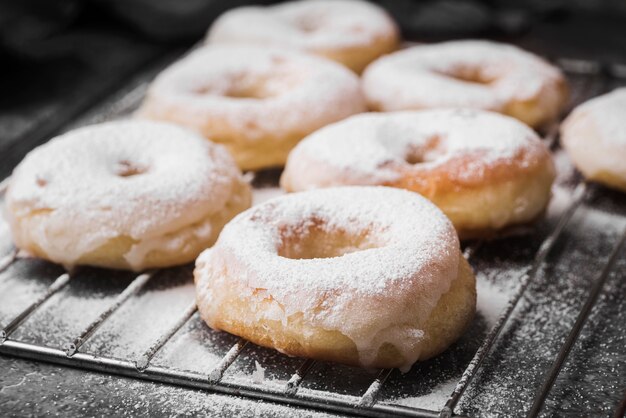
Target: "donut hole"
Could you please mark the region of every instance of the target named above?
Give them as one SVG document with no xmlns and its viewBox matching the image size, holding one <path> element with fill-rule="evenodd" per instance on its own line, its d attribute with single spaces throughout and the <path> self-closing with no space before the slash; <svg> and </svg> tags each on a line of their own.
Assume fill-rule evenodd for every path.
<svg viewBox="0 0 626 418">
<path fill-rule="evenodd" d="M 302 32 L 307 33 L 312 33 L 318 31 L 322 26 L 321 22 L 322 18 L 318 16 L 309 15 L 299 16 L 299 18 L 293 22 L 296 28 Z"/>
<path fill-rule="evenodd" d="M 235 99 L 253 99 L 262 100 L 277 97 L 294 89 L 300 82 L 301 72 L 296 72 L 291 74 L 286 70 L 277 68 L 284 64 L 284 57 L 276 56 L 271 58 L 272 66 L 272 70 L 268 72 L 247 72 L 234 74 L 229 77 L 227 82 L 219 85 L 213 85 L 213 84 L 196 87 L 192 92 L 196 95 L 213 95 Z"/>
<path fill-rule="evenodd" d="M 435 161 L 443 157 L 446 153 L 442 139 L 439 135 L 434 135 L 425 141 L 419 141 L 421 142 L 425 142 L 419 145 L 411 144 L 406 148 L 404 155 L 404 161 L 410 165 L 416 165 Z"/>
<path fill-rule="evenodd" d="M 119 177 L 123 177 L 123 178 L 135 176 L 143 174 L 148 170 L 144 167 L 127 160 L 121 160 L 116 163 L 115 174 Z"/>
<path fill-rule="evenodd" d="M 357 232 L 339 228 L 330 228 L 326 225 L 315 222 L 311 225 L 304 224 L 296 227 L 285 227 L 281 232 L 281 239 L 278 251 L 279 256 L 291 259 L 314 259 L 339 257 L 347 254 L 370 249 L 379 248 L 385 245 L 375 238 L 373 229 L 367 228 Z"/>
<path fill-rule="evenodd" d="M 249 83 L 244 84 L 238 83 L 234 83 L 225 90 L 220 91 L 212 86 L 205 86 L 199 87 L 193 90 L 193 93 L 200 96 L 214 95 L 237 99 L 265 99 L 274 95 L 269 92 L 258 85 L 253 85 Z"/>
<path fill-rule="evenodd" d="M 463 82 L 468 83 L 484 85 L 488 85 L 495 81 L 495 76 L 485 73 L 484 69 L 477 66 L 458 66 L 450 69 L 442 69 L 434 70 L 437 74 Z"/>
<path fill-rule="evenodd" d="M 423 154 L 419 152 L 410 152 L 409 154 L 405 155 L 404 159 L 407 164 L 413 165 L 420 164 L 426 162 Z"/>
<path fill-rule="evenodd" d="M 277 95 L 267 89 L 265 89 L 263 85 L 236 85 L 233 86 L 225 92 L 224 96 L 232 98 L 241 99 L 266 99 Z"/>
<path fill-rule="evenodd" d="M 234 77 L 226 88 L 210 85 L 200 86 L 193 89 L 192 93 L 201 96 L 208 96 L 212 95 L 226 97 L 236 99 L 264 99 L 278 95 L 266 87 L 265 83 L 259 80 L 253 81 L 241 76 L 239 77 Z"/>
</svg>

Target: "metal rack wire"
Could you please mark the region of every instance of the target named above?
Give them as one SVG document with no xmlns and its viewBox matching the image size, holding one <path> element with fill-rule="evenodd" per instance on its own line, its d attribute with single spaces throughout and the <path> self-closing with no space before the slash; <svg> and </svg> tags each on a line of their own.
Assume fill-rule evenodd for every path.
<svg viewBox="0 0 626 418">
<path fill-rule="evenodd" d="M 465 370 L 442 410 L 436 411 L 377 402 L 380 393 L 391 374 L 391 369 L 382 369 L 356 402 L 339 397 L 329 397 L 309 391 L 305 393 L 299 389 L 316 362 L 304 359 L 283 387 L 263 386 L 222 380 L 225 373 L 249 343 L 239 338 L 209 373 L 184 371 L 152 364 L 152 360 L 197 312 L 194 302 L 180 313 L 179 318 L 138 358 L 120 359 L 81 352 L 81 347 L 118 309 L 127 303 L 161 271 L 151 271 L 140 274 L 95 318 L 80 332 L 62 347 L 56 348 L 15 340 L 10 337 L 24 322 L 54 295 L 66 287 L 78 272 L 63 273 L 29 306 L 13 318 L 0 332 L 0 354 L 14 356 L 101 372 L 229 394 L 347 414 L 372 417 L 396 416 L 413 417 L 454 417 L 455 409 L 486 358 L 495 348 L 498 338 L 529 286 L 545 266 L 548 256 L 559 240 L 564 230 L 580 206 L 584 204 L 593 185 L 582 182 L 575 188 L 573 198 L 550 233 L 546 235 L 535 254 L 531 263 L 519 278 L 519 285 L 493 327 L 488 333 Z M 626 239 L 626 228 L 615 245 L 600 274 L 596 277 L 588 298 L 568 336 L 561 346 L 557 355 L 534 399 L 528 417 L 537 417 L 568 354 L 576 342 L 584 325 L 601 293 L 606 280 Z M 626 76 L 626 72 L 620 66 L 604 65 L 594 62 L 567 60 L 556 60 L 566 72 L 584 76 L 586 80 L 575 93 L 574 105 L 602 92 L 611 78 Z M 16 261 L 17 250 L 0 259 L 0 273 Z M 465 256 L 470 259 L 481 249 L 482 242 L 478 241 L 466 247 Z M 558 133 L 558 124 L 547 130 L 546 139 L 554 146 Z M 136 89 L 127 94 L 133 101 L 140 100 Z M 4 191 L 7 181 L 0 183 L 0 193 Z M 137 89 L 146 89 L 143 83 Z M 123 108 L 128 108 L 128 103 L 124 102 Z"/>
</svg>

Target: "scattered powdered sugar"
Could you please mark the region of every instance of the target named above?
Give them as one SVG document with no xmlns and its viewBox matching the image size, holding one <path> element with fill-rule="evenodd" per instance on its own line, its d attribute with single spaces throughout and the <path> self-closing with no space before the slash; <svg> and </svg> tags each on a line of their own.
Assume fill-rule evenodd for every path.
<svg viewBox="0 0 626 418">
<path fill-rule="evenodd" d="M 142 411 L 150 408 L 150 404 L 156 399 L 160 400 L 162 410 L 173 410 L 177 416 L 196 416 L 200 415 L 219 416 L 265 417 L 322 418 L 336 416 L 327 413 L 278 404 L 254 400 L 233 396 L 229 396 L 201 391 L 192 391 L 185 389 L 166 385 L 152 384 L 150 390 L 150 395 L 136 398 L 126 398 L 125 404 L 130 411 Z M 128 381 L 120 392 L 126 394 L 143 392 L 145 383 Z M 157 415 L 159 411 L 154 411 Z"/>
<path fill-rule="evenodd" d="M 173 337 L 153 359 L 152 364 L 160 366 L 172 367 L 176 369 L 194 371 L 208 374 L 223 358 L 231 347 L 235 344 L 237 338 L 227 333 L 214 331 L 208 328 L 204 322 L 196 315 Z"/>
<path fill-rule="evenodd" d="M 5 255 L 9 253 L 13 246 L 10 231 L 9 225 L 6 221 L 3 212 L 5 208 L 4 201 L 3 199 L 0 199 L 0 259 Z"/>
<path fill-rule="evenodd" d="M 459 378 L 456 377 L 438 385 L 432 389 L 432 392 L 422 396 L 416 397 L 403 397 L 387 402 L 389 403 L 416 408 L 420 408 L 434 411 L 438 411 L 442 409 L 451 394 L 454 390 L 458 382 Z"/>
<path fill-rule="evenodd" d="M 473 381 L 457 410 L 471 416 L 500 416 L 509 414 L 513 411 L 528 411 L 539 388 L 571 329 L 582 307 L 607 260 L 612 245 L 616 243 L 626 223 L 623 217 L 597 210 L 588 203 L 579 209 L 570 222 L 559 245 L 554 248 L 544 267 L 530 285 L 513 314 L 494 351 L 482 365 L 483 372 Z M 596 305 L 588 322 L 583 329 L 548 397 L 544 410 L 553 414 L 573 416 L 610 415 L 623 394 L 624 368 L 617 359 L 624 356 L 623 329 L 625 311 L 616 300 L 603 307 L 602 298 Z M 603 297 L 610 298 L 625 293 L 615 293 L 615 286 L 620 286 L 619 266 L 615 266 L 613 278 L 603 289 Z"/>
<path fill-rule="evenodd" d="M 76 370 L 41 364 L 35 369 L 28 363 L 2 357 L 0 360 L 4 374 L 0 376 L 0 402 L 5 412 L 10 416 L 25 416 L 60 415 L 134 417 L 138 416 L 199 417 L 259 417 L 328 418 L 338 416 L 318 411 L 253 399 L 198 390 L 96 373 L 87 373 Z"/>
<path fill-rule="evenodd" d="M 12 337 L 17 340 L 59 348 L 71 341 L 82 333 L 88 325 L 98 318 L 114 301 L 135 275 L 127 272 L 113 271 L 107 273 L 106 278 L 98 277 L 96 270 L 83 270 L 82 274 L 77 273 L 62 290 L 55 294 L 43 305 L 34 312 L 15 332 Z M 22 280 L 27 280 L 29 270 L 39 262 L 35 260 L 28 260 L 15 267 L 26 270 L 22 274 Z M 51 279 L 59 274 L 47 274 L 48 284 L 51 284 Z M 46 292 L 43 288 L 37 297 Z"/>
<path fill-rule="evenodd" d="M 195 288 L 190 280 L 191 272 L 188 268 L 179 275 L 177 282 L 169 286 L 148 289 L 134 297 L 131 303 L 125 304 L 111 316 L 83 348 L 84 352 L 96 353 L 106 356 L 117 358 L 128 358 L 136 360 L 162 335 L 182 316 L 185 310 L 195 299 Z M 158 281 L 162 278 L 158 276 L 151 280 Z"/>
<path fill-rule="evenodd" d="M 127 254 L 130 266 L 142 265 L 142 257 L 129 257 L 141 253 L 141 247 L 168 234 L 191 226 L 223 208 L 232 193 L 233 183 L 240 175 L 232 159 L 222 147 L 213 145 L 194 133 L 175 126 L 145 121 L 120 121 L 80 128 L 56 138 L 30 152 L 14 171 L 6 198 L 8 218 L 17 225 L 15 240 L 18 245 L 28 247 L 33 241 L 53 260 L 69 265 L 114 238 L 127 237 L 134 242 Z M 202 240 L 208 231 L 199 228 L 193 232 Z M 183 245 L 177 242 L 166 242 L 173 247 Z M 43 213 L 47 216 L 34 216 Z"/>
<path fill-rule="evenodd" d="M 415 46 L 389 55 L 378 60 L 367 68 L 363 76 L 364 91 L 369 102 L 384 111 L 441 107 L 466 107 L 505 112 L 511 100 L 529 100 L 539 97 L 545 106 L 545 119 L 549 120 L 556 116 L 563 101 L 562 92 L 563 76 L 559 70 L 541 59 L 514 46 L 484 41 L 454 41 L 436 44 Z M 463 78 L 482 80 L 475 82 L 466 82 Z"/>
<path fill-rule="evenodd" d="M 352 48 L 369 48 L 372 43 L 381 39 L 396 38 L 397 27 L 382 8 L 368 2 L 353 0 L 318 0 L 314 1 L 293 1 L 278 5 L 263 7 L 259 6 L 236 8 L 220 16 L 210 29 L 208 36 L 208 43 L 248 43 L 291 47 L 314 52 Z"/>
<path fill-rule="evenodd" d="M 512 289 L 503 288 L 507 284 L 498 284 L 482 279 L 479 272 L 477 280 L 477 311 L 487 322 L 489 328 L 493 327 L 502 313 L 508 302 L 512 294 Z M 515 284 L 516 288 L 519 284 L 519 283 Z M 521 277 L 520 273 L 517 277 Z"/>
<path fill-rule="evenodd" d="M 552 155 L 556 170 L 557 176 L 555 180 L 555 187 L 553 187 L 553 197 L 559 193 L 571 194 L 571 189 L 567 187 L 568 185 L 572 186 L 576 184 L 578 179 L 576 175 L 576 171 L 571 161 L 566 152 L 561 149 L 557 149 Z"/>
<path fill-rule="evenodd" d="M 497 269 L 493 273 L 497 275 L 496 279 L 487 276 L 481 271 L 477 271 L 477 319 L 485 320 L 485 331 L 490 330 L 496 323 L 502 313 L 519 282 L 520 273 L 510 269 L 504 270 L 508 277 L 503 277 L 503 269 Z M 428 393 L 418 396 L 408 396 L 404 394 L 399 397 L 385 400 L 385 403 L 394 404 L 437 411 L 443 407 L 456 386 L 461 376 L 459 374 L 435 385 Z"/>
<path fill-rule="evenodd" d="M 217 244 L 199 257 L 197 273 L 199 307 L 205 319 L 217 314 L 222 298 L 221 286 L 231 286 L 222 275 L 215 276 L 212 269 L 221 269 L 226 261 L 233 277 L 241 278 L 240 286 L 249 289 L 265 289 L 281 307 L 264 315 L 276 315 L 283 321 L 294 313 L 302 312 L 306 321 L 323 328 L 340 330 L 357 344 L 363 364 L 367 365 L 378 352 L 378 347 L 389 340 L 400 349 L 410 365 L 419 357 L 419 345 L 411 343 L 422 338 L 422 330 L 396 321 L 408 316 L 420 319 L 415 322 L 422 324 L 457 274 L 459 243 L 452 225 L 434 205 L 417 194 L 398 189 L 371 187 L 324 189 L 282 196 L 265 202 L 238 216 L 224 228 Z M 290 258 L 279 255 L 284 239 L 304 239 L 310 227 L 318 227 L 329 234 L 339 232 L 355 237 L 368 237 L 372 244 L 365 249 L 330 258 Z M 243 236 L 247 244 L 242 245 Z"/>
<path fill-rule="evenodd" d="M 594 231 L 605 231 L 605 233 L 615 233 L 615 231 L 623 231 L 626 226 L 626 218 L 623 213 L 613 213 L 597 210 L 590 210 L 585 212 L 585 217 L 586 227 L 588 228 L 587 233 Z"/>
<path fill-rule="evenodd" d="M 0 274 L 0 329 L 6 325 L 40 296 L 45 293 L 46 288 L 53 282 L 53 279 L 56 275 L 61 273 L 61 269 L 38 260 L 18 260 Z"/>
<path fill-rule="evenodd" d="M 154 411 L 158 416 L 167 410 L 175 416 L 187 417 L 200 416 L 244 416 L 249 417 L 272 416 L 292 416 L 296 417 L 319 416 L 327 416 L 323 414 L 319 414 L 310 412 L 306 413 L 290 407 L 275 404 L 271 404 L 238 397 L 190 390 L 171 386 L 154 384 L 150 386 L 150 396 L 142 395 L 135 397 L 122 396 L 122 404 L 126 411 L 132 411 L 134 415 L 143 411 L 151 410 L 151 404 L 158 402 L 159 409 Z M 122 387 L 121 394 L 136 393 L 144 390 L 145 383 L 139 382 L 130 382 Z"/>
<path fill-rule="evenodd" d="M 257 384 L 261 384 L 264 382 L 265 378 L 265 368 L 264 368 L 260 365 L 258 361 L 255 360 L 255 369 L 252 375 L 252 381 Z"/>
<path fill-rule="evenodd" d="M 281 181 L 291 190 L 301 190 L 343 184 L 381 184 L 396 180 L 408 169 L 422 174 L 440 170 L 453 159 L 463 160 L 463 170 L 449 170 L 449 175 L 458 181 L 477 182 L 497 164 L 513 164 L 513 158 L 517 157 L 514 163 L 523 166 L 539 158 L 548 159 L 548 151 L 531 129 L 514 119 L 494 113 L 474 110 L 429 110 L 425 111 L 386 113 L 374 113 L 354 116 L 319 130 L 300 142 L 290 155 Z M 418 160 L 416 165 L 409 160 Z"/>
</svg>

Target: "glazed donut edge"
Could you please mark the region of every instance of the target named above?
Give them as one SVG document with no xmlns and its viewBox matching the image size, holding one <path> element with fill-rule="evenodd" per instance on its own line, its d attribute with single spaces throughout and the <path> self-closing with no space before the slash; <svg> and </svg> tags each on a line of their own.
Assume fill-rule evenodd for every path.
<svg viewBox="0 0 626 418">
<path fill-rule="evenodd" d="M 476 303 L 475 278 L 467 262 L 461 254 L 458 240 L 450 223 L 436 207 L 417 194 L 387 187 L 343 187 L 285 195 L 242 213 L 227 226 L 214 247 L 205 251 L 197 260 L 194 275 L 197 291 L 197 302 L 201 316 L 211 328 L 228 332 L 287 354 L 366 367 L 398 367 L 406 372 L 414 362 L 432 357 L 443 351 L 463 333 L 473 317 Z M 392 205 L 402 206 L 401 201 L 417 203 L 404 206 L 423 222 L 416 225 L 425 229 L 419 234 L 402 222 L 392 228 L 392 235 L 380 232 L 387 228 L 365 232 L 360 227 L 350 232 L 334 227 L 321 234 L 318 229 L 324 222 L 317 211 L 311 218 L 298 219 L 298 236 L 281 241 L 275 233 L 249 234 L 245 245 L 252 248 L 262 243 L 263 251 L 251 253 L 237 249 L 232 240 L 236 232 L 243 232 L 242 226 L 261 221 L 268 223 L 259 227 L 282 232 L 279 219 L 263 215 L 263 211 L 274 205 L 321 196 L 338 204 L 351 201 L 360 204 L 358 193 L 369 193 L 368 198 L 392 200 L 384 209 L 393 212 Z M 310 258 L 301 248 L 309 248 L 312 243 L 329 242 L 327 258 Z M 342 253 L 342 242 L 359 242 L 363 239 L 371 244 Z M 397 246 L 412 238 L 420 244 L 403 252 Z M 370 247 L 381 239 L 379 233 L 396 243 Z M 398 238 L 399 230 L 404 230 L 409 238 Z M 356 213 L 366 213 L 369 209 L 359 209 Z M 325 234 L 331 234 L 333 238 L 328 242 Z M 295 220 L 291 215 L 282 219 Z"/>
<path fill-rule="evenodd" d="M 139 270 L 183 264 L 193 260 L 201 251 L 214 242 L 224 223 L 251 205 L 251 190 L 225 149 L 210 143 L 191 131 L 164 123 L 140 121 L 119 121 L 90 126 L 66 133 L 33 150 L 14 170 L 6 195 L 5 212 L 16 247 L 34 255 L 66 266 L 87 265 L 109 268 Z"/>
</svg>

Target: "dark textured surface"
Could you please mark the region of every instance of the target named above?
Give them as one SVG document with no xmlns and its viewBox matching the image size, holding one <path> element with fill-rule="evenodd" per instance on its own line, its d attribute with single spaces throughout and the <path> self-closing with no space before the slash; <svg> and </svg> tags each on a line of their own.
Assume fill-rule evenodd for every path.
<svg viewBox="0 0 626 418">
<path fill-rule="evenodd" d="M 329 414 L 308 410 L 303 410 L 272 404 L 208 393 L 200 391 L 146 382 L 115 376 L 110 376 L 17 359 L 0 356 L 0 410 L 5 417 L 20 416 L 105 416 L 125 417 L 146 416 L 152 417 L 169 416 L 189 417 L 200 416 L 213 416 L 270 417 L 287 416 L 321 418 L 335 416 Z"/>
<path fill-rule="evenodd" d="M 624 198 L 620 196 L 622 210 L 620 215 L 611 215 L 597 208 L 593 202 L 577 211 L 559 244 L 554 250 L 538 281 L 532 284 L 497 346 L 494 354 L 488 358 L 481 373 L 464 399 L 461 408 L 473 415 L 495 415 L 528 410 L 533 398 L 582 306 L 592 284 L 606 263 L 609 254 L 626 225 L 626 207 Z M 626 307 L 622 302 L 626 293 L 624 248 L 621 252 L 621 260 L 613 269 L 602 299 L 596 307 L 555 386 L 547 402 L 545 415 L 610 416 L 620 400 L 626 384 L 626 352 L 624 342 Z M 497 249 L 483 248 L 490 255 L 499 253 Z"/>
<path fill-rule="evenodd" d="M 5 178 L 29 150 L 48 139 L 81 114 L 127 84 L 129 79 L 138 72 L 145 72 L 149 66 L 174 48 L 147 41 L 119 28 L 100 28 L 91 26 L 78 28 L 66 34 L 59 35 L 48 41 L 44 48 L 58 52 L 45 57 L 4 61 L 0 69 L 0 177 Z"/>
</svg>

